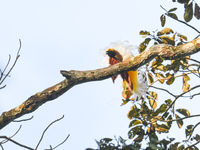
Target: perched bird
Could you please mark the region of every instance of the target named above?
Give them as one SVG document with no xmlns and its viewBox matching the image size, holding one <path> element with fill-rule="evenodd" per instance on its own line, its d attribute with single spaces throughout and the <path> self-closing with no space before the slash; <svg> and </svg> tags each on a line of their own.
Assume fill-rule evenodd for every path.
<svg viewBox="0 0 200 150">
<path fill-rule="evenodd" d="M 140 69 L 139 69 L 135 71 L 131 71 L 125 72 L 120 74 L 123 80 L 123 92 L 122 94 L 125 99 L 129 99 L 133 94 L 136 97 L 140 97 L 145 96 L 147 89 L 147 84 L 145 72 L 141 72 L 143 71 Z M 105 50 L 108 57 L 108 63 L 111 65 L 124 61 L 128 61 L 132 58 L 134 57 L 131 51 L 132 49 L 132 45 L 128 45 L 128 43 L 126 42 L 120 42 L 116 43 L 112 43 L 110 47 L 112 47 Z M 113 83 L 117 77 L 117 75 L 112 77 Z"/>
</svg>

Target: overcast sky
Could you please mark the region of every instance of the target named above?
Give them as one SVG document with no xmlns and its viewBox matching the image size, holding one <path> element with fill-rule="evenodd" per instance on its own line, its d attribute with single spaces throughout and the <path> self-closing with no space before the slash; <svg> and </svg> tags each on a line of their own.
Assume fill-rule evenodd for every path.
<svg viewBox="0 0 200 150">
<path fill-rule="evenodd" d="M 139 31 L 143 29 L 153 31 L 161 29 L 159 17 L 163 11 L 160 7 L 160 3 L 167 9 L 171 8 L 171 0 L 166 1 L 156 0 L 149 1 L 145 0 L 136 1 L 132 0 L 30 0 L 8 0 L 6 1 L 0 0 L 0 68 L 4 67 L 10 53 L 13 61 L 19 45 L 18 38 L 22 40 L 21 56 L 10 77 L 6 80 L 7 87 L 0 91 L 0 112 L 8 110 L 19 105 L 29 97 L 37 92 L 39 92 L 63 80 L 64 79 L 59 72 L 61 70 L 81 70 L 96 69 L 104 66 L 102 64 L 103 57 L 102 52 L 111 42 L 127 40 L 132 44 L 137 47 L 143 39 L 139 35 Z M 121 81 L 119 78 L 114 85 L 110 79 L 107 80 L 82 84 L 74 87 L 62 96 L 53 101 L 46 103 L 30 115 L 26 115 L 21 118 L 27 118 L 33 115 L 33 119 L 27 122 L 21 123 L 12 123 L 2 130 L 0 134 L 12 135 L 18 128 L 20 124 L 23 124 L 22 129 L 14 139 L 22 143 L 32 147 L 36 146 L 42 132 L 50 122 L 60 117 L 64 114 L 65 118 L 61 121 L 50 128 L 41 144 L 40 149 L 49 148 L 49 145 L 54 146 L 60 142 L 70 133 L 70 136 L 67 142 L 59 148 L 60 150 L 67 149 L 84 149 L 88 147 L 96 147 L 95 139 L 107 137 L 111 138 L 120 136 L 127 138 L 128 125 L 130 121 L 126 116 L 131 104 L 121 107 Z M 186 27 L 168 19 L 166 26 L 172 26 L 181 33 L 185 31 Z M 5 146 L 5 150 L 10 149 L 21 150 L 21 148 L 10 143 Z M 188 33 L 194 38 L 195 32 L 187 28 Z M 198 110 L 193 112 L 198 113 Z"/>
</svg>

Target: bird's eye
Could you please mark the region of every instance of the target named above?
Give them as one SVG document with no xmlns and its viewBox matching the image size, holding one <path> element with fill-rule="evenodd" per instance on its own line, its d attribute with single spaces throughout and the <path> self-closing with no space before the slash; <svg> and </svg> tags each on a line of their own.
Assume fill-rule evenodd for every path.
<svg viewBox="0 0 200 150">
<path fill-rule="evenodd" d="M 111 57 L 115 57 L 116 53 L 113 51 L 106 51 L 106 54 Z"/>
</svg>

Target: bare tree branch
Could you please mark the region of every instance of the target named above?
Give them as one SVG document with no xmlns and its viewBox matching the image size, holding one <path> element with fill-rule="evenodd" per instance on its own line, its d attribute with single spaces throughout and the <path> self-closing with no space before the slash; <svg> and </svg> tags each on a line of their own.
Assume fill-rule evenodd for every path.
<svg viewBox="0 0 200 150">
<path fill-rule="evenodd" d="M 44 149 L 47 150 L 53 150 L 57 148 L 63 144 L 67 141 L 70 135 L 69 133 L 68 135 L 63 141 L 53 148 L 50 146 L 52 148 L 48 149 Z"/>
<path fill-rule="evenodd" d="M 20 126 L 16 132 L 11 136 L 8 138 L 10 139 L 14 137 L 14 136 L 18 134 L 19 131 L 21 130 L 22 126 L 21 124 Z M 4 140 L 0 142 L 0 144 L 4 144 L 10 140 Z"/>
<path fill-rule="evenodd" d="M 161 56 L 162 58 L 170 60 L 171 59 L 177 59 L 186 56 L 191 55 L 200 51 L 200 37 L 192 41 L 182 45 L 176 46 L 167 45 L 165 44 L 155 45 L 151 47 L 147 50 L 143 52 L 129 61 L 125 61 L 108 67 L 95 70 L 83 71 L 77 71 L 73 70 L 69 71 L 61 71 L 61 73 L 66 79 L 55 85 L 44 90 L 44 91 L 36 93 L 36 94 L 30 97 L 24 102 L 20 105 L 6 112 L 3 112 L 1 116 L 0 117 L 0 129 L 1 129 L 14 120 L 26 114 L 30 113 L 34 111 L 43 104 L 47 102 L 55 99 L 60 96 L 74 86 L 79 84 L 88 82 L 93 81 L 97 81 L 106 79 L 125 71 L 134 70 L 149 62 L 157 56 Z"/>
<path fill-rule="evenodd" d="M 196 85 L 198 86 L 195 86 L 191 88 L 186 92 L 181 93 L 181 94 L 176 96 L 174 100 L 170 105 L 163 115 L 161 116 L 164 116 L 175 103 L 178 99 L 187 93 L 195 89 L 200 87 L 200 85 Z"/>
<path fill-rule="evenodd" d="M 184 150 L 188 150 L 196 145 L 200 143 L 200 140 L 197 141 L 197 142 L 185 148 Z"/>
<path fill-rule="evenodd" d="M 200 117 L 200 114 L 195 115 L 187 116 L 186 117 L 175 119 L 168 120 L 158 119 L 159 121 L 164 122 L 172 122 L 182 120 L 191 118 L 196 117 Z"/>
<path fill-rule="evenodd" d="M 200 64 L 200 61 L 199 61 L 195 59 L 190 58 L 189 60 L 193 61 L 199 64 Z"/>
<path fill-rule="evenodd" d="M 1 75 L 0 80 L 1 82 L 1 78 L 2 79 L 7 68 L 10 63 L 11 57 L 11 56 L 10 54 L 6 65 L 4 69 L 3 70 L 2 72 L 1 70 Z"/>
<path fill-rule="evenodd" d="M 192 136 L 194 131 L 197 126 L 200 125 L 200 122 L 198 122 L 193 128 L 191 134 L 192 132 L 191 136 L 190 134 L 188 138 L 186 141 L 189 141 Z"/>
<path fill-rule="evenodd" d="M 176 97 L 176 95 L 175 95 L 169 91 L 165 89 L 157 87 L 151 85 L 151 86 L 148 87 L 153 88 L 164 91 L 171 95 L 171 96 Z"/>
<path fill-rule="evenodd" d="M 9 70 L 5 75 L 4 78 L 1 78 L 0 82 L 0 86 L 2 84 L 9 75 L 11 71 L 12 71 L 18 60 L 20 56 L 19 53 L 21 49 L 21 45 L 22 45 L 20 38 L 19 41 L 19 46 L 15 60 L 13 64 Z M 7 68 L 10 62 L 11 57 L 9 54 L 9 59 L 7 64 L 5 68 L 2 73 L 3 73 L 1 77 L 2 77 Z"/>
<path fill-rule="evenodd" d="M 5 85 L 1 87 L 0 88 L 1 89 L 2 89 L 6 87 L 6 85 Z"/>
<path fill-rule="evenodd" d="M 41 137 L 36 147 L 35 146 L 35 150 L 37 150 L 40 144 L 41 143 L 44 136 L 44 135 L 49 128 L 50 126 L 64 118 L 64 114 L 61 118 L 55 120 L 48 125 L 43 132 Z"/>
<path fill-rule="evenodd" d="M 4 150 L 4 149 L 1 143 L 0 145 L 1 149 Z"/>
<path fill-rule="evenodd" d="M 29 150 L 34 150 L 34 149 L 28 146 L 22 144 L 6 136 L 0 136 L 0 138 L 6 139 L 7 140 L 21 147 L 25 148 Z"/>
<path fill-rule="evenodd" d="M 11 122 L 19 122 L 28 121 L 34 118 L 33 117 L 32 115 L 30 118 L 23 119 L 19 120 L 14 120 Z"/>
</svg>

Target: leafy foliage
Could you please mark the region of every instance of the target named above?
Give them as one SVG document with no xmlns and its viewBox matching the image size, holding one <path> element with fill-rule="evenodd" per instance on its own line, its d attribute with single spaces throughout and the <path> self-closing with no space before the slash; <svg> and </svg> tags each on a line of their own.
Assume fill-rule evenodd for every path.
<svg viewBox="0 0 200 150">
<path fill-rule="evenodd" d="M 173 0 L 171 1 L 176 2 L 184 6 L 184 16 L 183 14 L 184 21 L 189 22 L 193 19 L 193 16 L 197 19 L 199 20 L 200 18 L 200 9 L 199 4 L 192 0 Z M 161 22 L 161 26 L 164 27 L 166 20 L 166 16 L 170 17 L 171 18 L 179 21 L 180 22 L 184 23 L 184 22 L 179 20 L 176 13 L 174 12 L 178 9 L 176 7 L 174 8 L 172 8 L 168 10 L 168 11 L 163 8 L 166 12 L 167 13 L 162 14 L 160 18 Z"/>
<path fill-rule="evenodd" d="M 185 134 L 186 140 L 182 141 L 172 138 L 161 139 L 159 135 L 169 133 L 175 124 L 178 128 L 184 128 L 184 120 L 193 117 L 186 108 L 175 107 L 176 101 L 181 98 L 186 94 L 199 86 L 190 88 L 190 80 L 192 75 L 196 77 L 199 81 L 200 75 L 200 62 L 188 56 L 174 60 L 166 61 L 161 57 L 157 57 L 148 64 L 146 64 L 147 72 L 147 77 L 149 85 L 149 89 L 146 98 L 142 97 L 135 99 L 130 99 L 129 93 L 124 90 L 123 92 L 127 99 L 123 100 L 123 105 L 132 102 L 133 104 L 127 115 L 130 120 L 128 135 L 128 138 L 133 142 L 130 144 L 126 144 L 126 139 L 121 142 L 117 141 L 117 146 L 112 146 L 117 149 L 115 150 L 130 149 L 138 150 L 143 148 L 147 149 L 166 150 L 166 149 L 173 150 L 198 150 L 197 145 L 200 141 L 200 134 L 194 134 L 195 129 L 200 125 L 200 122 L 196 124 L 187 125 L 185 129 Z M 139 34 L 142 36 L 143 40 L 139 46 L 138 50 L 140 53 L 144 51 L 152 45 L 161 44 L 166 44 L 176 46 L 186 43 L 188 39 L 185 35 L 174 31 L 172 28 L 166 27 L 162 29 L 154 31 L 141 30 Z M 161 27 L 164 27 L 166 23 L 166 18 L 169 17 L 184 24 L 194 29 L 199 33 L 200 33 L 197 29 L 186 23 L 191 21 L 193 18 L 200 19 L 200 7 L 195 1 L 189 0 L 172 0 L 172 1 L 184 6 L 184 16 L 183 14 L 184 21 L 179 20 L 176 13 L 177 8 L 172 8 L 167 11 L 163 8 L 166 12 L 160 16 Z M 180 85 L 179 88 L 180 94 L 174 94 L 169 89 L 161 88 L 163 84 L 167 87 L 173 86 L 177 81 L 181 81 L 182 78 L 182 88 Z M 113 144 L 113 140 L 109 140 L 108 142 L 101 140 L 97 143 L 100 149 L 104 149 L 100 146 L 102 142 L 107 145 L 105 149 Z M 168 99 L 163 99 L 162 94 L 158 92 L 160 90 L 169 94 Z M 190 93 L 190 99 L 200 94 L 200 93 Z M 156 90 L 149 90 L 154 89 Z"/>
</svg>

